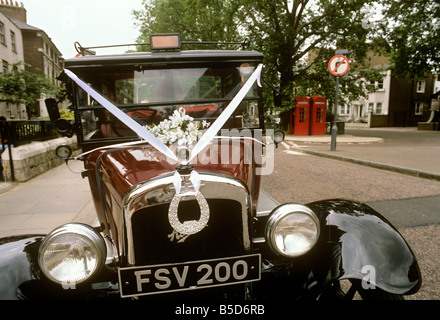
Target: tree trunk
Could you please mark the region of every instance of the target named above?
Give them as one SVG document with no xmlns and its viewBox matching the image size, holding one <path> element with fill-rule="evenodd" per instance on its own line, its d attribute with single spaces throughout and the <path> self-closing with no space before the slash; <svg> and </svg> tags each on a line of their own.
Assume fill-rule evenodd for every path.
<svg viewBox="0 0 440 320">
<path fill-rule="evenodd" d="M 283 54 L 280 57 L 280 81 L 281 97 L 284 105 L 286 106 L 291 105 L 293 93 L 292 91 L 293 87 L 294 77 L 294 71 L 293 73 L 294 63 L 290 50 L 282 50 Z"/>
</svg>

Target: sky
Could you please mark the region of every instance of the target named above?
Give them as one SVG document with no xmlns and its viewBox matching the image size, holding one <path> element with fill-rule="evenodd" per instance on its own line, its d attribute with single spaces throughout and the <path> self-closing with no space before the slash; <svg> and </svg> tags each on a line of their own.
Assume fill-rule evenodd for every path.
<svg viewBox="0 0 440 320">
<path fill-rule="evenodd" d="M 84 47 L 106 45 L 135 43 L 139 33 L 138 28 L 134 25 L 135 21 L 132 11 L 139 10 L 143 8 L 142 4 L 143 0 L 17 0 L 18 3 L 22 2 L 27 12 L 27 23 L 32 26 L 36 27 L 45 31 L 62 54 L 65 59 L 74 57 L 77 53 L 73 44 L 77 41 Z M 122 47 L 111 49 L 97 49 L 96 51 L 103 54 L 118 53 L 124 52 L 130 48 L 127 47 Z"/>
</svg>

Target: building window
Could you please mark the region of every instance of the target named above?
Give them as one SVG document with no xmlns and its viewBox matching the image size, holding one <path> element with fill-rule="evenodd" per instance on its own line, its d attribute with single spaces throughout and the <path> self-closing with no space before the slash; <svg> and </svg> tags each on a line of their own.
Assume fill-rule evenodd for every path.
<svg viewBox="0 0 440 320">
<path fill-rule="evenodd" d="M 8 73 L 9 71 L 9 65 L 7 61 L 3 60 L 2 61 L 2 67 L 3 73 Z"/>
<path fill-rule="evenodd" d="M 378 81 L 377 86 L 378 90 L 384 90 L 384 80 L 382 77 L 382 79 Z"/>
<path fill-rule="evenodd" d="M 415 115 L 423 115 L 423 102 L 416 102 L 415 107 Z"/>
<path fill-rule="evenodd" d="M 1 44 L 6 45 L 5 30 L 4 24 L 1 21 L 0 24 L 0 42 Z"/>
<path fill-rule="evenodd" d="M 425 80 L 419 80 L 417 83 L 417 93 L 424 93 L 425 91 Z"/>
<path fill-rule="evenodd" d="M 18 51 L 16 49 L 16 39 L 15 34 L 12 30 L 11 33 L 11 47 L 13 52 L 14 52 Z"/>
<path fill-rule="evenodd" d="M 382 114 L 383 110 L 382 109 L 382 103 L 377 103 L 376 106 L 375 114 Z"/>
<path fill-rule="evenodd" d="M 249 114 L 254 115 L 255 113 L 255 107 L 254 105 L 250 105 L 249 107 L 248 105 L 248 112 Z M 53 69 L 53 77 L 55 80 L 55 72 Z"/>
<path fill-rule="evenodd" d="M 350 105 L 347 105 L 343 104 L 345 105 L 340 105 L 340 108 L 339 113 L 342 115 L 349 115 L 350 111 Z"/>
</svg>

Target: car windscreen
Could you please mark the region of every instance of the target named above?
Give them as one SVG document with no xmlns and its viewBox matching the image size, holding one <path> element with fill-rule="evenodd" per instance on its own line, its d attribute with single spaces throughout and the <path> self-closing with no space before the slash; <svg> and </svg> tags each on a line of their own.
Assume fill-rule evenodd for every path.
<svg viewBox="0 0 440 320">
<path fill-rule="evenodd" d="M 173 114 L 175 110 L 183 110 L 197 121 L 204 121 L 211 124 L 217 118 L 246 82 L 255 70 L 256 65 L 245 63 L 202 67 L 137 70 L 122 70 L 112 71 L 108 69 L 88 69 L 80 70 L 77 74 L 80 78 L 118 107 L 140 124 L 144 126 L 156 125 Z M 84 91 L 78 87 L 79 110 L 81 114 L 83 132 L 85 140 L 133 136 L 134 133 L 105 109 L 98 104 Z M 258 100 L 259 92 L 255 83 L 225 126 L 225 128 L 252 128 L 259 127 Z"/>
</svg>

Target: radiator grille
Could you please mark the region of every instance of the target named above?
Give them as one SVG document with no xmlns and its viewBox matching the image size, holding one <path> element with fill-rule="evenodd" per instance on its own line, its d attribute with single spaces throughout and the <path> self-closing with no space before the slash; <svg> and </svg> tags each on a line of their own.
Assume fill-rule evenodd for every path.
<svg viewBox="0 0 440 320">
<path fill-rule="evenodd" d="M 191 235 L 186 238 L 177 239 L 168 220 L 168 210 L 169 204 L 163 204 L 138 210 L 132 215 L 132 228 L 135 264 L 142 265 L 190 261 L 240 255 L 245 253 L 243 237 L 248 231 L 242 217 L 242 207 L 240 203 L 234 200 L 216 199 L 207 199 L 210 209 L 210 218 L 207 226 L 197 234 Z M 188 220 L 199 219 L 200 211 L 197 200 L 180 201 L 178 215 L 181 222 Z"/>
</svg>

